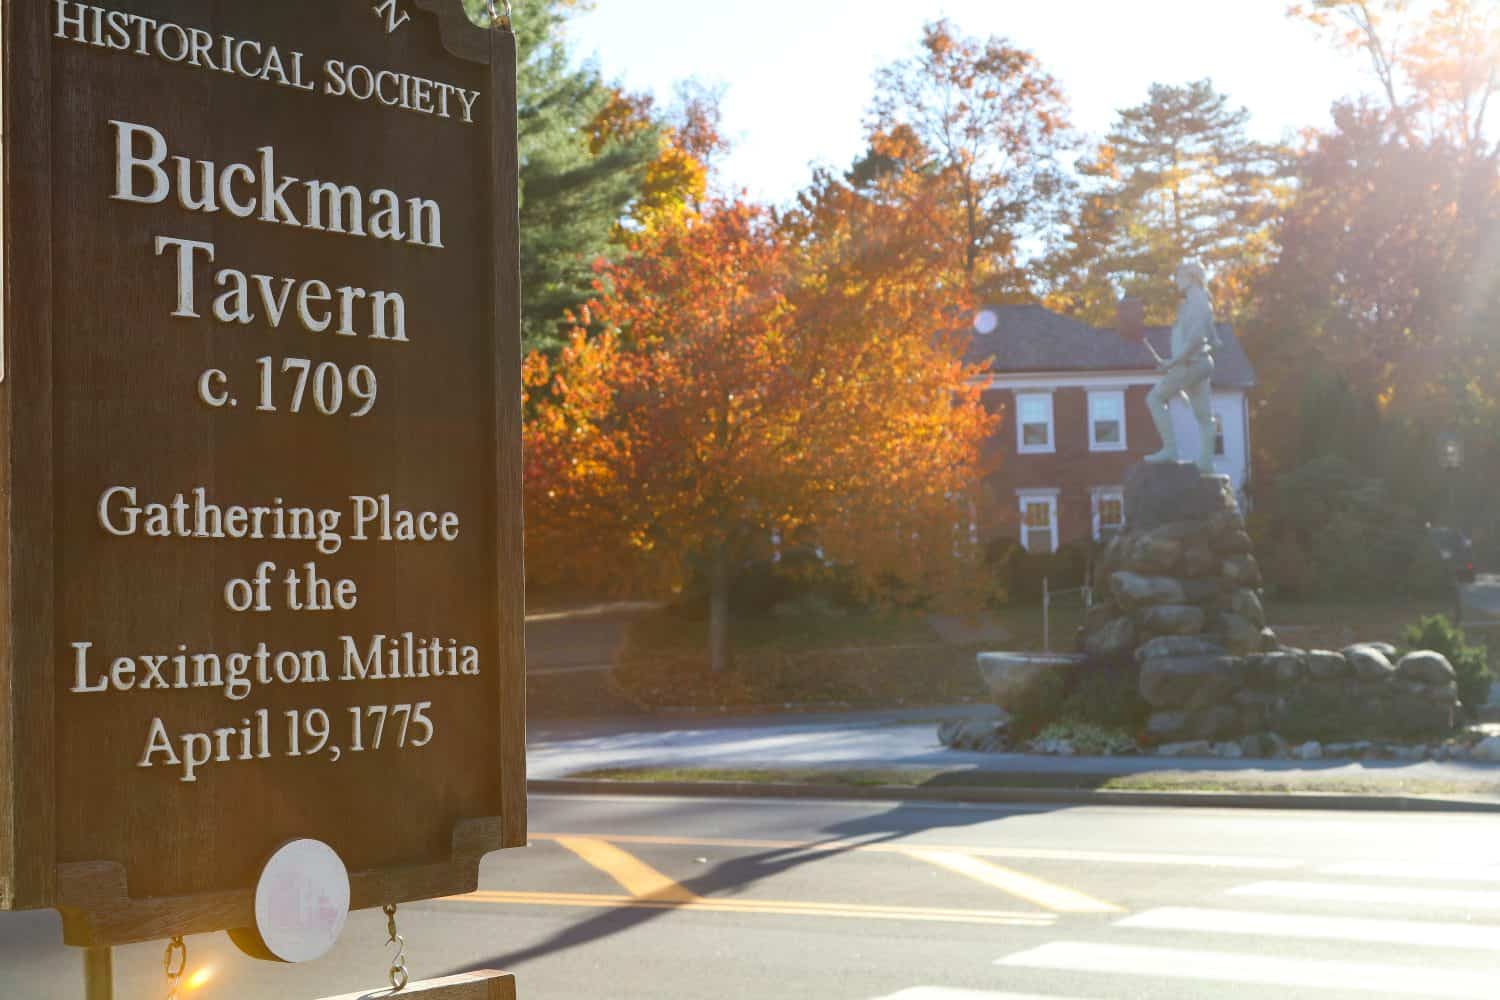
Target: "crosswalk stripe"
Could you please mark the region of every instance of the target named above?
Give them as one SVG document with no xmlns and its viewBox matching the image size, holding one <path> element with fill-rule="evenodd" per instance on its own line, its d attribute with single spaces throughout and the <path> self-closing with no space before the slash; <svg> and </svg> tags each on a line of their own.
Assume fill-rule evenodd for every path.
<svg viewBox="0 0 1500 1000">
<path fill-rule="evenodd" d="M 1473 950 L 1500 950 L 1500 926 L 1409 921 L 1367 918 L 1349 918 L 1266 912 L 1205 909 L 1182 907 L 1166 907 L 1148 911 L 1117 921 L 1114 926 L 1127 928 L 1348 941 Z"/>
<path fill-rule="evenodd" d="M 1081 893 L 989 862 L 963 853 L 914 849 L 909 852 L 911 856 L 968 877 L 1049 910 L 1068 913 L 1106 913 L 1121 912 L 1120 908 Z"/>
<path fill-rule="evenodd" d="M 1082 998 L 1072 998 L 1055 995 L 1020 994 L 1005 992 L 994 992 L 931 986 L 921 986 L 903 990 L 873 1000 L 1082 1000 Z"/>
<path fill-rule="evenodd" d="M 1466 972 L 1423 966 L 1401 966 L 1304 959 L 1290 959 L 1240 953 L 1060 941 L 996 960 L 997 966 L 1097 973 L 1315 989 L 1477 1000 L 1495 997 L 1496 981 L 1494 972 Z"/>
<path fill-rule="evenodd" d="M 1475 910 L 1500 910 L 1500 892 L 1376 885 L 1278 881 L 1267 881 L 1229 889 L 1230 895 L 1292 899 L 1308 901 L 1451 907 Z"/>
<path fill-rule="evenodd" d="M 1500 867 L 1399 861 L 1354 861 L 1328 866 L 1319 870 L 1320 874 L 1335 876 L 1372 878 L 1397 878 L 1439 881 L 1449 881 L 1493 883 L 1500 882 Z"/>
</svg>

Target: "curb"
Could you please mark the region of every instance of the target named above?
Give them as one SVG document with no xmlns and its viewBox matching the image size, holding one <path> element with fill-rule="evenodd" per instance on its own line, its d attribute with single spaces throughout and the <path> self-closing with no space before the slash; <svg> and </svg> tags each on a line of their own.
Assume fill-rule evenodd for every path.
<svg viewBox="0 0 1500 1000">
<path fill-rule="evenodd" d="M 727 782 L 660 782 L 562 778 L 528 780 L 528 794 L 616 795 L 655 795 L 681 797 L 719 797 L 941 802 L 970 804 L 1089 805 L 1304 810 L 1381 811 L 1433 813 L 1500 813 L 1500 798 L 1469 799 L 1454 797 L 1317 792 L 1278 793 L 1106 790 L 1063 788 L 989 787 L 858 786 L 823 784 Z"/>
</svg>

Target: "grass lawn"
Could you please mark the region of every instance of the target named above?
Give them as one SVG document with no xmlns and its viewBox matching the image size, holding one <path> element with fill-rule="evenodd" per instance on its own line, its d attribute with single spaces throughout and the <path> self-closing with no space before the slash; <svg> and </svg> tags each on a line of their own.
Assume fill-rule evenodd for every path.
<svg viewBox="0 0 1500 1000">
<path fill-rule="evenodd" d="M 1304 793 L 1500 796 L 1500 781 L 1481 778 L 1473 781 L 1418 780 L 1376 781 L 1340 777 L 1311 780 L 1292 774 L 1280 777 L 1175 771 L 1111 776 L 1059 773 L 1007 773 L 929 768 L 850 770 L 806 768 L 694 768 L 644 767 L 597 769 L 569 777 L 632 782 L 648 782 L 825 785 L 855 788 L 887 787 L 908 788 L 986 788 L 1033 789 L 1042 788 L 1177 792 Z"/>
<path fill-rule="evenodd" d="M 939 638 L 922 614 L 893 612 L 864 614 L 810 614 L 776 615 L 755 618 L 731 617 L 729 625 L 730 644 L 736 650 L 801 650 L 936 643 Z M 695 619 L 666 609 L 640 617 L 632 626 L 630 640 L 633 646 L 660 652 L 691 653 L 706 649 L 708 641 L 707 618 Z"/>
</svg>

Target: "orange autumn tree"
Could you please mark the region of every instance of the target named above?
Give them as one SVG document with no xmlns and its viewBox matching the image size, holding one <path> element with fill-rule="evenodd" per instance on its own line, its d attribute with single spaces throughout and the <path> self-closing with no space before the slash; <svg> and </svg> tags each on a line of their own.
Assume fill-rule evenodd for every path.
<svg viewBox="0 0 1500 1000">
<path fill-rule="evenodd" d="M 587 338 L 581 326 L 557 361 L 528 360 L 528 541 L 532 565 L 566 567 L 595 584 L 628 579 L 676 589 L 699 567 L 710 586 L 710 657 L 716 670 L 727 666 L 728 594 L 735 570 L 765 550 L 774 532 L 816 538 L 827 558 L 847 565 L 865 583 L 899 578 L 926 589 L 941 577 L 932 567 L 967 554 L 953 536 L 962 492 L 976 481 L 976 456 L 989 423 L 941 331 L 951 299 L 936 282 L 922 281 L 921 253 L 870 253 L 872 235 L 858 233 L 816 200 L 789 226 L 742 201 L 712 202 L 679 225 L 640 232 L 627 259 L 611 267 L 587 319 L 604 332 Z"/>
</svg>

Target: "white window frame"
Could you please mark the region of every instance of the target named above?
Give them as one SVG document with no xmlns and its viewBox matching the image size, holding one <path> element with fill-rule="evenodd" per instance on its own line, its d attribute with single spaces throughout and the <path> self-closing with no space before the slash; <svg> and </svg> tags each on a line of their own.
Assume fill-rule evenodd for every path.
<svg viewBox="0 0 1500 1000">
<path fill-rule="evenodd" d="M 1059 547 L 1058 489 L 1017 489 L 1017 495 L 1020 514 L 1020 543 L 1027 552 L 1031 551 L 1026 544 L 1028 533 L 1026 522 L 1027 506 L 1036 503 L 1045 503 L 1049 510 L 1051 554 L 1057 552 Z"/>
<path fill-rule="evenodd" d="M 1089 447 L 1091 452 L 1120 452 L 1128 450 L 1126 410 L 1126 395 L 1124 389 L 1110 389 L 1096 390 L 1090 389 L 1088 393 L 1088 425 Z M 1118 406 L 1119 442 L 1101 442 L 1097 440 L 1096 433 L 1098 419 L 1096 415 L 1096 401 L 1113 400 Z"/>
<path fill-rule="evenodd" d="M 1097 541 L 1102 539 L 1101 502 L 1107 499 L 1118 500 L 1121 506 L 1123 529 L 1123 502 L 1124 494 L 1123 487 L 1114 486 L 1096 487 L 1090 490 L 1091 500 L 1091 514 L 1093 533 L 1093 538 Z"/>
<path fill-rule="evenodd" d="M 1032 454 L 1055 453 L 1056 445 L 1055 411 L 1052 391 L 1018 391 L 1015 395 L 1015 416 L 1017 449 L 1019 454 Z M 1025 440 L 1025 424 L 1022 419 L 1022 411 L 1023 401 L 1034 398 L 1044 401 L 1046 412 L 1047 442 L 1043 445 L 1027 444 Z"/>
</svg>

